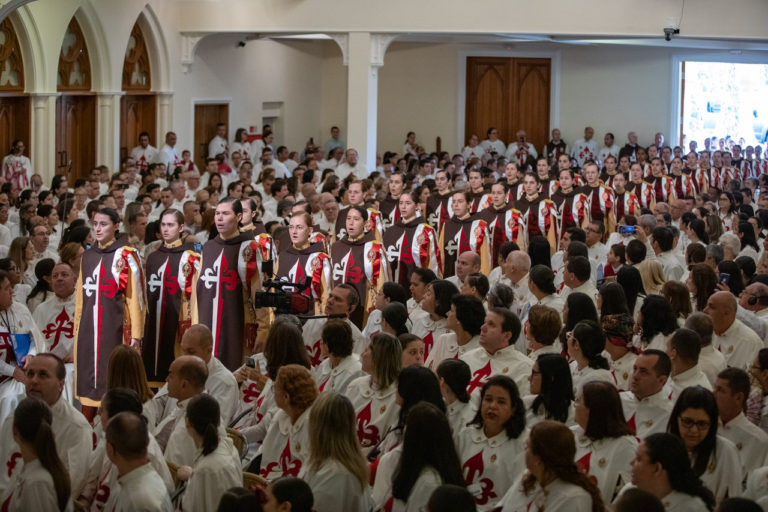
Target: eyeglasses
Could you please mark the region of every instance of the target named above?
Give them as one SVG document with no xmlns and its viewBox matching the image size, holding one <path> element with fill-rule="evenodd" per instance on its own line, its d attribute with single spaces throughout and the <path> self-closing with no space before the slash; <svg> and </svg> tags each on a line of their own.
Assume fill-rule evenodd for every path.
<svg viewBox="0 0 768 512">
<path fill-rule="evenodd" d="M 706 420 L 697 421 L 690 418 L 680 417 L 679 419 L 680 425 L 687 429 L 693 429 L 694 427 L 699 431 L 707 431 L 710 426 L 710 422 Z"/>
</svg>

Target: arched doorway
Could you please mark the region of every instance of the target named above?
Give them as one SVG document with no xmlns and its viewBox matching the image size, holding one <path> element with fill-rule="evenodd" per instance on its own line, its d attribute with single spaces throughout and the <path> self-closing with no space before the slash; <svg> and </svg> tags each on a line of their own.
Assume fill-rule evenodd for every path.
<svg viewBox="0 0 768 512">
<path fill-rule="evenodd" d="M 77 20 L 73 17 L 65 33 L 61 48 L 57 77 L 57 89 L 61 94 L 56 101 L 56 174 L 68 174 L 71 180 L 81 177 L 85 177 L 96 164 L 96 96 L 91 90 L 92 74 L 89 54 L 85 38 Z"/>
<path fill-rule="evenodd" d="M 20 139 L 24 142 L 26 148 L 23 155 L 29 157 L 30 153 L 30 106 L 29 97 L 25 93 L 25 81 L 23 60 L 18 37 L 10 18 L 6 17 L 0 24 L 0 154 L 4 155 L 10 150 L 13 140 Z"/>
<path fill-rule="evenodd" d="M 138 137 L 140 133 L 146 131 L 150 136 L 151 144 L 157 147 L 159 143 L 156 127 L 157 113 L 157 95 L 152 90 L 152 83 L 150 59 L 145 38 L 138 20 L 133 28 L 127 44 L 122 77 L 122 90 L 126 93 L 121 99 L 120 136 L 120 156 L 121 160 L 130 154 L 131 150 L 138 145 Z M 144 170 L 150 162 L 139 162 L 140 170 Z"/>
</svg>

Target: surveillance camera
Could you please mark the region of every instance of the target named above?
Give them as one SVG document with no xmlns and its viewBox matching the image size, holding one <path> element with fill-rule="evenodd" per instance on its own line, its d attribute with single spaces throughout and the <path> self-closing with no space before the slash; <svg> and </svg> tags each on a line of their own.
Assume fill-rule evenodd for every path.
<svg viewBox="0 0 768 512">
<path fill-rule="evenodd" d="M 667 41 L 671 41 L 673 36 L 679 34 L 680 32 L 681 31 L 677 28 L 668 27 L 663 29 L 666 42 Z"/>
<path fill-rule="evenodd" d="M 247 41 L 245 40 L 240 40 L 239 42 L 238 40 L 237 46 L 238 48 L 242 48 L 246 46 Z"/>
</svg>

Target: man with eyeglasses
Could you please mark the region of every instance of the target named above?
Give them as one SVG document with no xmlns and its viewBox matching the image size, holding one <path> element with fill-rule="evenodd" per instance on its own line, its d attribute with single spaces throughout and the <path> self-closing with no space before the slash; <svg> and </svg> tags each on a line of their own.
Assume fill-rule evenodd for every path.
<svg viewBox="0 0 768 512">
<path fill-rule="evenodd" d="M 696 386 L 701 386 L 711 391 L 712 386 L 698 364 L 699 357 L 701 350 L 701 340 L 699 335 L 691 329 L 682 328 L 675 331 L 667 341 L 667 354 L 671 362 L 671 375 L 665 386 L 664 391 L 672 401 L 676 401 L 681 392 L 686 388 Z"/>
</svg>

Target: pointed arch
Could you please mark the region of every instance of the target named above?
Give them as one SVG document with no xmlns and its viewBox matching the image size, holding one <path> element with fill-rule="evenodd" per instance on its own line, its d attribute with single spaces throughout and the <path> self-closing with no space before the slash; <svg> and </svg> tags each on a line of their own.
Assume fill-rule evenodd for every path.
<svg viewBox="0 0 768 512">
<path fill-rule="evenodd" d="M 142 30 L 138 22 L 133 27 L 128 41 L 123 65 L 122 82 L 122 89 L 126 91 L 149 91 L 151 87 L 152 72 L 147 47 Z"/>
<path fill-rule="evenodd" d="M 30 14 L 26 5 L 9 14 L 8 18 L 12 23 L 20 42 L 21 53 L 24 64 L 24 74 L 25 92 L 32 93 L 46 89 L 46 58 L 39 30 L 34 19 Z"/>
<path fill-rule="evenodd" d="M 136 23 L 141 29 L 144 36 L 147 47 L 152 75 L 152 83 L 151 90 L 161 93 L 169 92 L 173 90 L 171 71 L 172 68 L 171 63 L 170 52 L 165 35 L 164 31 L 154 10 L 151 5 L 146 5 L 138 17 Z"/>
</svg>

